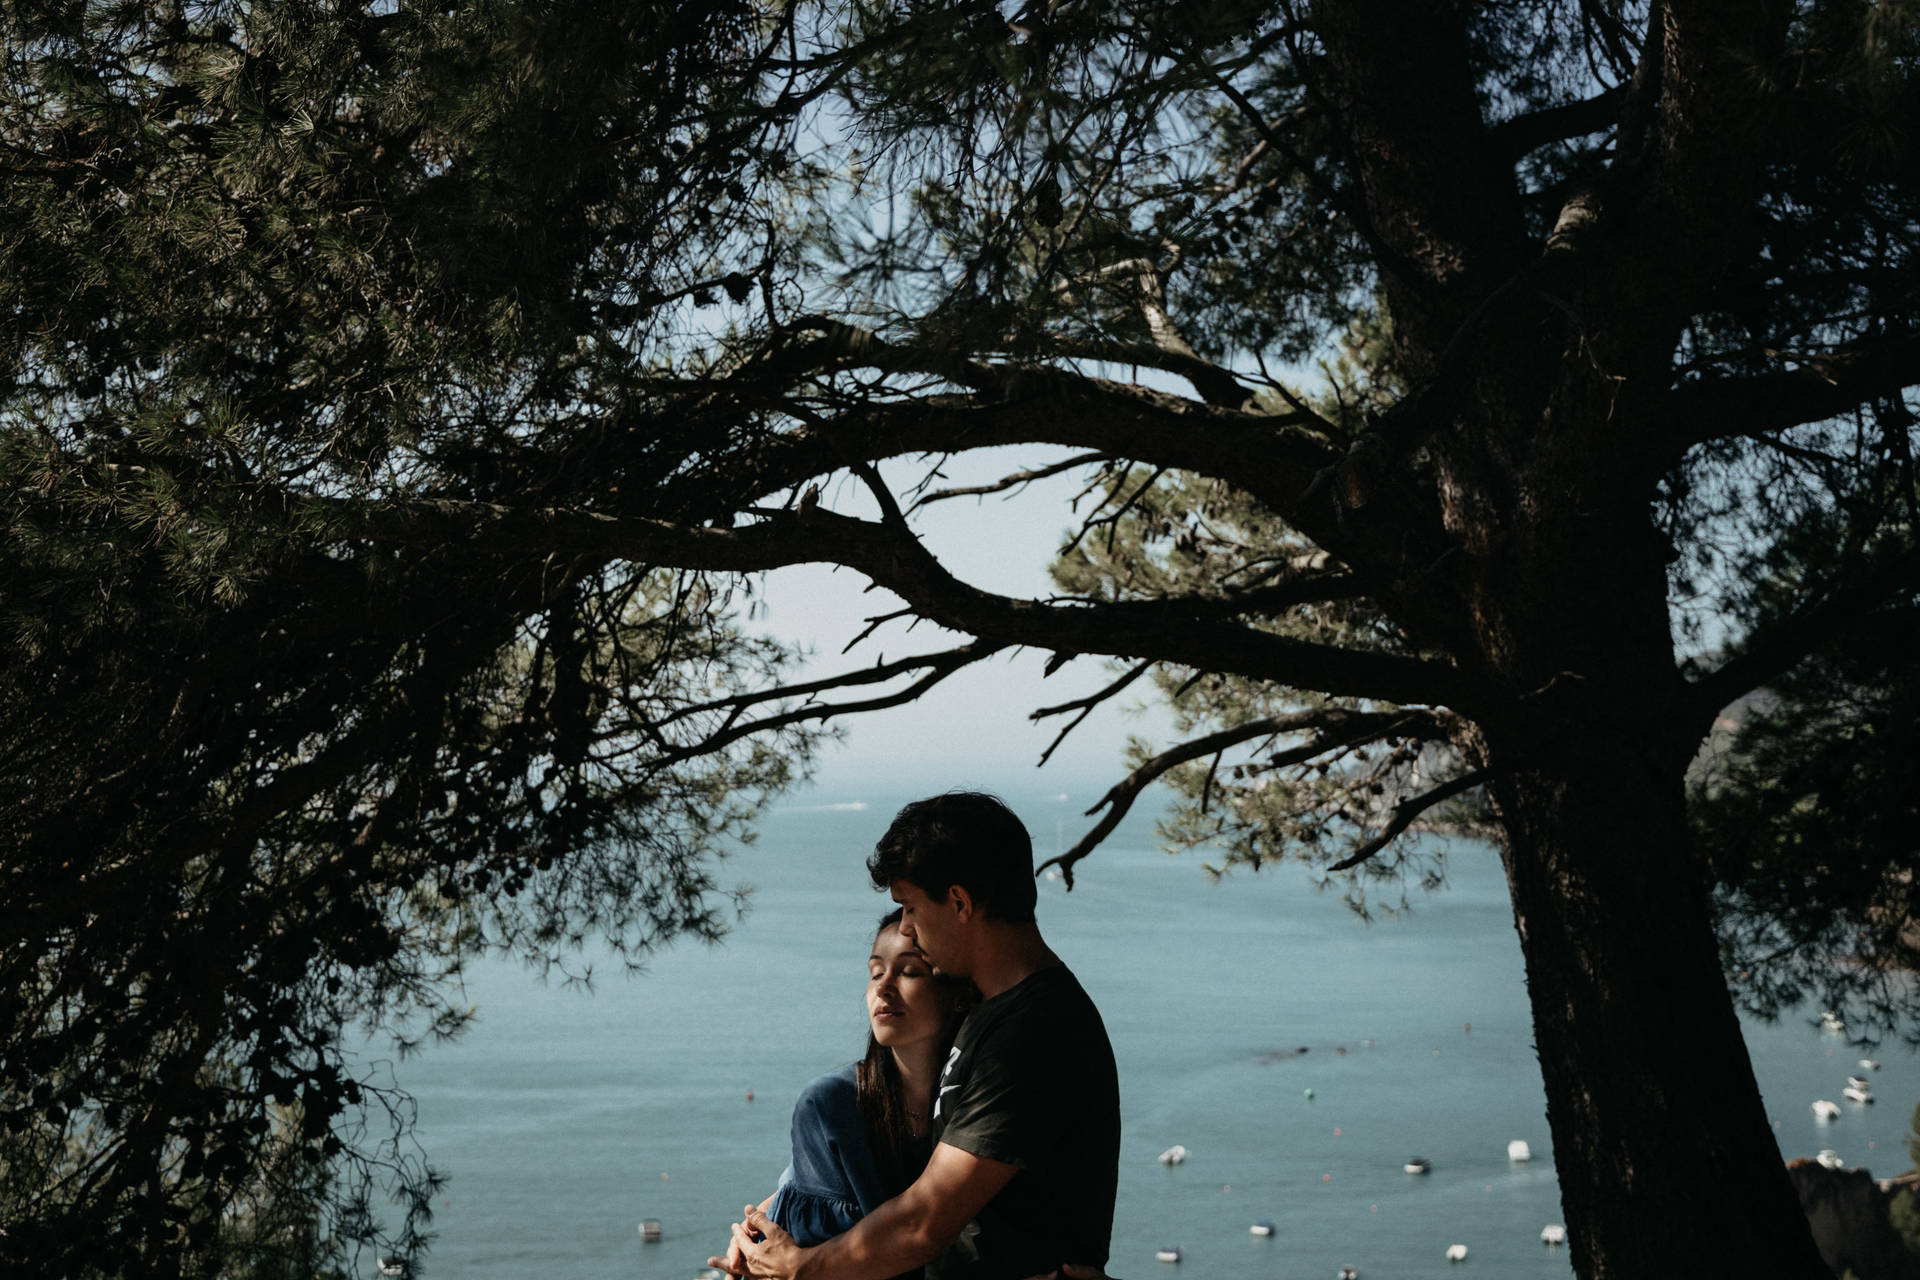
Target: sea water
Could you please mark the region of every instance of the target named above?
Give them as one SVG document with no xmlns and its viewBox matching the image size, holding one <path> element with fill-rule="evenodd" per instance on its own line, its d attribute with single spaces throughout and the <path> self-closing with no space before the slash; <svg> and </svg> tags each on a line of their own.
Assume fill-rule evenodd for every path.
<svg viewBox="0 0 1920 1280">
<path fill-rule="evenodd" d="M 1109 1272 L 1133 1280 L 1191 1274 L 1330 1279 L 1345 1265 L 1368 1278 L 1451 1274 L 1447 1246 L 1465 1243 L 1475 1276 L 1556 1279 L 1572 1274 L 1566 1250 L 1542 1245 L 1541 1228 L 1562 1220 L 1519 950 L 1497 857 L 1474 841 L 1449 844 L 1447 885 L 1400 918 L 1363 924 L 1296 866 L 1211 878 L 1200 854 L 1162 854 L 1146 819 L 1133 819 L 1078 869 L 1075 888 L 1042 879 L 1039 923 L 1103 1012 L 1119 1065 L 1124 1140 Z M 435 1242 L 415 1274 L 437 1280 L 692 1280 L 745 1204 L 768 1195 L 786 1159 L 790 1106 L 808 1079 L 855 1058 L 863 1047 L 866 957 L 875 921 L 891 904 L 867 887 L 862 860 L 905 795 L 812 796 L 768 813 L 759 842 L 722 863 L 721 882 L 754 885 L 750 910 L 720 946 L 671 946 L 630 979 L 604 960 L 592 994 L 543 982 L 510 960 L 479 964 L 466 983 L 479 1019 L 463 1038 L 391 1065 L 374 1045 L 361 1066 L 394 1075 L 418 1102 L 417 1143 L 448 1180 L 434 1207 Z M 1908 1167 L 1903 1138 L 1920 1089 L 1920 1066 L 1905 1048 L 1883 1048 L 1873 1106 L 1840 1099 L 1859 1054 L 1806 1016 L 1747 1028 L 1754 1064 L 1785 1156 L 1831 1149 L 1884 1177 Z M 1008 795 L 1046 853 L 1084 828 L 1085 795 Z M 1821 1125 L 1808 1108 L 1816 1097 L 1840 1102 L 1841 1118 Z M 1721 1063 L 1695 1063 L 1701 1090 L 1713 1090 Z M 1177 1143 L 1190 1154 L 1173 1167 L 1156 1158 Z M 1531 1161 L 1508 1159 L 1513 1139 L 1530 1144 Z M 659 1242 L 642 1240 L 644 1219 L 663 1224 Z M 1433 1163 L 1425 1176 L 1402 1169 L 1416 1155 Z M 1155 1261 L 1164 1246 L 1182 1251 L 1177 1266 Z"/>
</svg>

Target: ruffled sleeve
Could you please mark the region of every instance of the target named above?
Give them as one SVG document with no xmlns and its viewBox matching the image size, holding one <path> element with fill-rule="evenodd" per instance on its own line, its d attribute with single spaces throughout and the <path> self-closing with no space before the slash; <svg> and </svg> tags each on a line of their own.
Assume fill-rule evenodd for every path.
<svg viewBox="0 0 1920 1280">
<path fill-rule="evenodd" d="M 878 1172 L 859 1122 L 854 1067 L 819 1077 L 805 1088 L 795 1106 L 791 1132 L 792 1158 L 768 1214 L 802 1246 L 811 1246 L 842 1233 L 882 1201 Z"/>
</svg>

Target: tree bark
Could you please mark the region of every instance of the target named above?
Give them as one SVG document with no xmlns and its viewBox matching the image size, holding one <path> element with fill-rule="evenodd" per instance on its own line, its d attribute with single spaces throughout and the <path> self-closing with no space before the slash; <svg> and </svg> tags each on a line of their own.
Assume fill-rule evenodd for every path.
<svg viewBox="0 0 1920 1280">
<path fill-rule="evenodd" d="M 1568 719 L 1549 742 L 1491 748 L 1494 757 L 1524 753 L 1525 764 L 1505 774 L 1495 789 L 1505 832 L 1501 847 L 1522 949 L 1569 1239 L 1577 1274 L 1594 1280 L 1686 1275 L 1827 1277 L 1765 1116 L 1739 1023 L 1722 978 L 1704 892 L 1688 847 L 1680 778 L 1657 773 L 1609 731 Z"/>
<path fill-rule="evenodd" d="M 1323 88 L 1375 249 L 1403 372 L 1415 382 L 1460 386 L 1423 435 L 1451 548 L 1446 567 L 1462 614 L 1445 644 L 1485 703 L 1473 711 L 1503 830 L 1502 849 L 1526 970 L 1575 1270 L 1589 1280 L 1691 1275 L 1826 1277 L 1773 1138 L 1721 968 L 1704 887 L 1685 825 L 1683 777 L 1700 725 L 1672 654 L 1663 541 L 1649 516 L 1655 478 L 1674 456 L 1658 438 L 1677 336 L 1726 260 L 1728 233 L 1752 204 L 1760 94 L 1742 59 L 1771 48 L 1778 25 L 1744 0 L 1671 0 L 1654 8 L 1639 94 L 1622 94 L 1621 159 L 1594 190 L 1576 194 L 1545 244 L 1531 244 L 1518 216 L 1509 152 L 1489 135 L 1470 75 L 1458 10 L 1392 0 L 1313 6 L 1313 25 L 1327 56 Z M 1383 604 L 1404 622 L 1407 610 L 1387 592 Z"/>
<path fill-rule="evenodd" d="M 1588 432 L 1544 414 L 1566 433 L 1537 432 L 1532 454 L 1511 471 L 1494 527 L 1469 528 L 1480 676 L 1508 693 L 1504 708 L 1479 720 L 1517 929 L 1522 945 L 1566 1221 L 1577 1273 L 1587 1280 L 1682 1275 L 1827 1277 L 1773 1137 L 1722 971 L 1705 888 L 1686 824 L 1683 775 L 1699 733 L 1673 661 L 1665 601 L 1665 565 L 1644 502 L 1632 502 L 1632 482 L 1590 456 Z M 1448 475 L 1467 477 L 1488 465 L 1481 436 L 1450 438 L 1440 464 Z"/>
</svg>

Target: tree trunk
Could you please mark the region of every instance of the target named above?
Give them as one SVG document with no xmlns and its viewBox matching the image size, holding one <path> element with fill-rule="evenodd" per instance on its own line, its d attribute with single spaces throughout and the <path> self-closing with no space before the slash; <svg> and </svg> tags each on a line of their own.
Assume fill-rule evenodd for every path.
<svg viewBox="0 0 1920 1280">
<path fill-rule="evenodd" d="M 1687 828 L 1683 775 L 1706 722 L 1695 724 L 1671 648 L 1664 546 L 1648 515 L 1651 482 L 1610 457 L 1609 445 L 1633 437 L 1636 391 L 1578 371 L 1565 378 L 1548 412 L 1529 411 L 1524 394 L 1484 406 L 1475 428 L 1451 431 L 1435 449 L 1452 527 L 1463 548 L 1477 667 L 1506 697 L 1479 720 L 1517 929 L 1521 940 L 1568 1233 L 1577 1273 L 1591 1280 L 1638 1280 L 1668 1276 L 1827 1277 L 1767 1119 L 1723 972 L 1704 882 Z"/>
<path fill-rule="evenodd" d="M 1326 53 L 1326 89 L 1391 310 L 1401 372 L 1417 384 L 1461 389 L 1413 410 L 1434 414 L 1423 437 L 1452 551 L 1442 566 L 1464 615 L 1422 642 L 1449 651 L 1486 692 L 1474 715 L 1504 832 L 1503 854 L 1524 955 L 1570 1241 L 1581 1277 L 1754 1276 L 1827 1277 L 1772 1136 L 1722 972 L 1705 890 L 1687 832 L 1682 779 L 1699 729 L 1672 655 L 1664 543 L 1649 516 L 1655 480 L 1676 458 L 1658 429 L 1684 324 L 1703 308 L 1756 188 L 1761 89 L 1752 73 L 1786 18 L 1729 0 L 1654 6 L 1636 88 L 1654 119 L 1623 118 L 1615 156 L 1647 151 L 1562 207 L 1549 241 L 1523 228 L 1513 158 L 1493 144 L 1462 8 L 1383 0 L 1313 5 L 1312 26 Z M 1409 627 L 1421 616 L 1401 600 L 1388 607 Z M 1389 563 L 1369 566 L 1382 583 L 1398 581 Z"/>
<path fill-rule="evenodd" d="M 1684 772 L 1695 742 L 1669 640 L 1664 563 L 1653 528 L 1624 491 L 1632 484 L 1574 442 L 1594 437 L 1576 430 L 1507 473 L 1520 479 L 1494 527 L 1465 530 L 1487 551 L 1474 575 L 1481 662 L 1512 700 L 1481 724 L 1503 835 L 1502 852 L 1523 952 L 1569 1238 L 1578 1274 L 1591 1280 L 1640 1280 L 1658 1276 L 1827 1277 L 1768 1122 L 1720 962 L 1705 886 L 1685 823 Z M 1460 451 L 1441 464 L 1455 476 L 1486 462 Z"/>
<path fill-rule="evenodd" d="M 1534 744 L 1527 764 L 1498 785 L 1504 860 L 1524 956 L 1555 1156 L 1576 1270 L 1581 1277 L 1732 1276 L 1827 1277 L 1772 1134 L 1721 969 L 1704 893 L 1688 848 L 1679 778 L 1660 779 L 1606 737 L 1570 724 L 1557 749 L 1544 759 Z"/>
</svg>

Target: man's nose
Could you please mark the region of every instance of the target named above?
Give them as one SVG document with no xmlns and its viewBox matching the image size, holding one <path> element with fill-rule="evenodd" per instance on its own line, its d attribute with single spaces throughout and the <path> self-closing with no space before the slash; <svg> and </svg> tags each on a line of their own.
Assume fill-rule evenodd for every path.
<svg viewBox="0 0 1920 1280">
<path fill-rule="evenodd" d="M 898 930 L 902 937 L 909 940 L 917 940 L 917 931 L 911 921 L 903 919 L 899 925 Z"/>
</svg>

